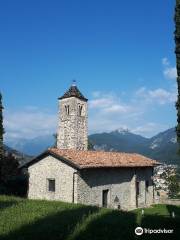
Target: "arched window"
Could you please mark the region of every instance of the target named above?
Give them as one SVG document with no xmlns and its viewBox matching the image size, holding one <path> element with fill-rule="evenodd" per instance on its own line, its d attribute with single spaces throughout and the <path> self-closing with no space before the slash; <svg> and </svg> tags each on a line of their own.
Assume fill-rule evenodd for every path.
<svg viewBox="0 0 180 240">
<path fill-rule="evenodd" d="M 65 111 L 68 116 L 69 114 L 69 105 L 65 105 Z"/>
<path fill-rule="evenodd" d="M 78 112 L 79 116 L 82 116 L 82 112 L 83 106 L 79 105 Z"/>
</svg>

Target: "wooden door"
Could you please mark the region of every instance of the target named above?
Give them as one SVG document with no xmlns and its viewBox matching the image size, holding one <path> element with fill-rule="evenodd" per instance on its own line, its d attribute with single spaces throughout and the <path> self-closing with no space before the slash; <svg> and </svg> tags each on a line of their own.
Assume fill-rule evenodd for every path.
<svg viewBox="0 0 180 240">
<path fill-rule="evenodd" d="M 136 207 L 138 207 L 138 203 L 139 191 L 139 183 L 140 185 L 139 181 L 136 181 Z"/>
</svg>

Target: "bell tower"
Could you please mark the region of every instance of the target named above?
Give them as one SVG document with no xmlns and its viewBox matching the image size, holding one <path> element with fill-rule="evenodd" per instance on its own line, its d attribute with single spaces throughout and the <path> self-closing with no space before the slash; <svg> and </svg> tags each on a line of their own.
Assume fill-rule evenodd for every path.
<svg viewBox="0 0 180 240">
<path fill-rule="evenodd" d="M 57 138 L 57 148 L 62 149 L 70 149 L 83 150 L 87 150 L 88 146 L 88 114 L 87 103 L 88 99 L 85 98 L 79 90 L 76 85 L 76 81 L 73 81 L 73 83 L 70 87 L 68 91 L 66 91 L 64 95 L 58 99 L 59 101 L 58 125 Z"/>
</svg>

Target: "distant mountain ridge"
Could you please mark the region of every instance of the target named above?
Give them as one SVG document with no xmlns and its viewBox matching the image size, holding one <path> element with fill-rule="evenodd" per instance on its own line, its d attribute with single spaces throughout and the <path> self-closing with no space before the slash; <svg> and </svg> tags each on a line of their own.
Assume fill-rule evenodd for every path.
<svg viewBox="0 0 180 240">
<path fill-rule="evenodd" d="M 93 134 L 89 136 L 89 140 L 93 145 L 95 150 L 113 151 L 117 151 L 142 154 L 146 156 L 160 161 L 165 163 L 172 164 L 180 164 L 180 156 L 177 155 L 178 146 L 176 138 L 175 128 L 172 128 L 158 134 L 151 138 L 146 138 L 140 135 L 132 133 L 126 129 L 118 129 L 113 131 L 109 133 L 101 133 Z M 45 150 L 49 147 L 53 146 L 55 142 L 53 135 L 48 135 L 46 136 L 41 136 L 31 140 L 23 139 L 7 141 L 6 144 L 11 147 L 19 151 L 29 155 L 37 155 Z"/>
<path fill-rule="evenodd" d="M 5 154 L 12 154 L 18 161 L 20 166 L 29 161 L 32 159 L 32 156 L 30 156 L 14 149 L 9 147 L 5 145 L 4 144 L 4 148 Z"/>
<path fill-rule="evenodd" d="M 158 134 L 151 138 L 146 138 L 139 135 L 134 134 L 128 131 L 122 132 L 117 130 L 109 133 L 103 133 L 90 135 L 89 138 L 93 145 L 95 149 L 107 151 L 119 151 L 142 154 L 153 159 L 155 159 L 165 163 L 172 164 L 180 164 L 180 157 L 177 153 L 178 149 L 178 144 L 177 144 L 175 128 L 172 128 Z"/>
<path fill-rule="evenodd" d="M 33 139 L 12 139 L 8 141 L 5 142 L 5 144 L 14 149 L 18 149 L 17 150 L 26 154 L 34 156 L 37 155 L 45 150 L 49 147 L 54 145 L 55 141 L 53 134 L 51 135 L 40 136 Z"/>
</svg>

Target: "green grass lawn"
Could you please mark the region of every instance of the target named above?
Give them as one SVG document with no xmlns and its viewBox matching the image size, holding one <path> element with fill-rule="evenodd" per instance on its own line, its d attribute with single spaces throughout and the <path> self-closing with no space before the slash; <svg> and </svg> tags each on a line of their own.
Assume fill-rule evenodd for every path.
<svg viewBox="0 0 180 240">
<path fill-rule="evenodd" d="M 78 204 L 69 204 L 61 202 L 51 201 L 30 200 L 14 197 L 0 196 L 0 240 L 80 240 L 103 240 L 152 239 L 178 239 L 178 235 L 180 234 L 180 206 L 164 205 L 155 205 L 151 208 L 145 209 L 145 213 L 143 217 L 141 215 L 141 209 L 133 210 L 135 211 L 125 212 L 82 205 Z M 141 236 L 137 236 L 133 233 L 136 226 L 141 226 L 144 228 L 160 229 L 158 228 L 174 229 L 175 233 L 170 235 L 160 234 L 144 234 Z M 173 210 L 175 213 L 175 218 L 170 217 Z"/>
</svg>

